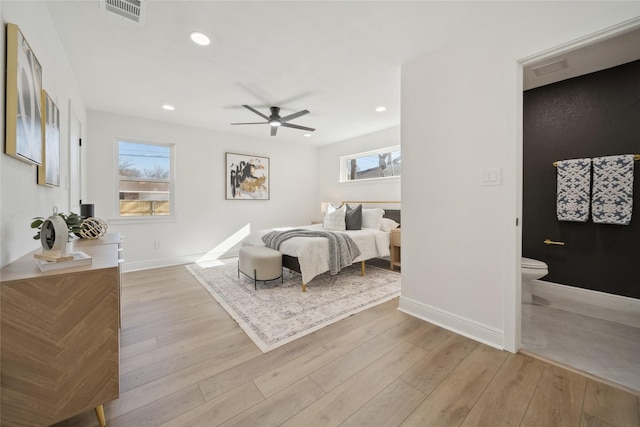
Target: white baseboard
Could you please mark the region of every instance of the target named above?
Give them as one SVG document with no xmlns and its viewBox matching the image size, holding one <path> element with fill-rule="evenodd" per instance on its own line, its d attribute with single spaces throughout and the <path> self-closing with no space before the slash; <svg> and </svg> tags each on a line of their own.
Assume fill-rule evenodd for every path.
<svg viewBox="0 0 640 427">
<path fill-rule="evenodd" d="M 534 304 L 548 305 L 552 307 L 585 315 L 640 328 L 640 299 L 631 298 L 549 282 L 541 280 L 534 280 L 531 285 Z"/>
<path fill-rule="evenodd" d="M 187 256 L 173 258 L 159 259 L 140 261 L 134 261 L 130 262 L 126 261 L 122 264 L 122 272 L 130 272 L 158 268 L 167 267 L 177 265 L 194 263 L 201 256 L 195 255 Z"/>
<path fill-rule="evenodd" d="M 484 325 L 478 323 L 426 305 L 411 299 L 401 296 L 399 300 L 399 305 L 398 310 L 423 320 L 469 338 L 483 343 L 495 348 L 502 350 L 504 349 L 504 335 L 503 331 Z"/>
<path fill-rule="evenodd" d="M 130 272 L 158 268 L 194 263 L 203 259 L 204 258 L 212 258 L 210 253 L 208 254 L 195 254 L 183 256 L 168 258 L 128 262 L 125 255 L 125 261 L 122 266 L 122 272 Z M 237 256 L 237 252 L 235 255 L 231 253 L 225 253 L 224 259 L 226 258 Z M 223 259 L 221 256 L 215 259 Z"/>
</svg>

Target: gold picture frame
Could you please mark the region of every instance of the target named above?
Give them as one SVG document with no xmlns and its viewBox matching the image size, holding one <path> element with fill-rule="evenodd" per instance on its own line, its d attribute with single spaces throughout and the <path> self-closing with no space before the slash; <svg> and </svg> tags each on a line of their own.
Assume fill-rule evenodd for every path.
<svg viewBox="0 0 640 427">
<path fill-rule="evenodd" d="M 38 184 L 40 185 L 60 187 L 60 114 L 58 108 L 44 88 L 42 91 L 42 98 L 44 125 L 42 129 L 44 144 L 44 153 L 42 165 L 38 166 Z"/>
<path fill-rule="evenodd" d="M 31 164 L 42 165 L 44 159 L 42 92 L 42 68 L 26 40 L 16 24 L 7 23 L 7 53 L 6 88 L 5 153 L 20 160 Z"/>
</svg>

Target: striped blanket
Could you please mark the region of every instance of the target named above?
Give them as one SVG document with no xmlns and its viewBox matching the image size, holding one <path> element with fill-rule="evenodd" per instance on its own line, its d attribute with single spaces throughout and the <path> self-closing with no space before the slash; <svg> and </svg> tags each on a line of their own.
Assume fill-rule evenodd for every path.
<svg viewBox="0 0 640 427">
<path fill-rule="evenodd" d="M 361 252 L 351 237 L 346 234 L 319 230 L 292 229 L 284 231 L 273 231 L 268 233 L 261 238 L 267 247 L 278 250 L 283 241 L 296 237 L 323 237 L 328 239 L 329 245 L 329 268 L 332 275 L 336 274 L 343 268 L 352 264 L 354 259 L 360 256 Z"/>
</svg>

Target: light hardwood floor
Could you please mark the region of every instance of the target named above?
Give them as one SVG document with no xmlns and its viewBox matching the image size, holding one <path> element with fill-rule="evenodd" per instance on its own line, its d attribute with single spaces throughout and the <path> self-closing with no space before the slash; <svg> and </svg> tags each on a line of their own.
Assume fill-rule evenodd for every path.
<svg viewBox="0 0 640 427">
<path fill-rule="evenodd" d="M 528 356 L 499 351 L 397 311 L 396 299 L 350 317 L 265 354 L 261 352 L 218 304 L 182 266 L 123 274 L 120 399 L 105 405 L 108 426 L 404 426 L 640 426 L 640 403 L 637 395 Z M 97 426 L 92 410 L 55 426 Z"/>
</svg>

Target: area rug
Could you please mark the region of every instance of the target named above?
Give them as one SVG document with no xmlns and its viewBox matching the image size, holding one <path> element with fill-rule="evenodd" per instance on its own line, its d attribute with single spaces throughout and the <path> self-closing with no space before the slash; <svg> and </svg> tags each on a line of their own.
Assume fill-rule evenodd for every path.
<svg viewBox="0 0 640 427">
<path fill-rule="evenodd" d="M 400 295 L 400 274 L 387 270 L 367 265 L 365 277 L 360 275 L 360 264 L 345 268 L 339 274 L 332 276 L 328 273 L 315 277 L 307 286 L 307 292 L 301 292 L 301 274 L 285 270 L 284 283 L 279 280 L 267 282 L 258 282 L 258 289 L 254 291 L 254 281 L 243 274 L 238 279 L 237 258 L 220 262 L 218 266 L 204 267 L 194 264 L 185 266 L 191 273 L 231 316 L 263 352 L 267 352 L 356 313 L 394 298 Z"/>
</svg>

